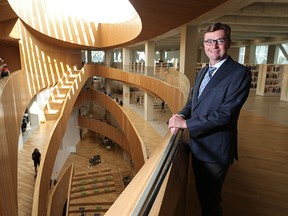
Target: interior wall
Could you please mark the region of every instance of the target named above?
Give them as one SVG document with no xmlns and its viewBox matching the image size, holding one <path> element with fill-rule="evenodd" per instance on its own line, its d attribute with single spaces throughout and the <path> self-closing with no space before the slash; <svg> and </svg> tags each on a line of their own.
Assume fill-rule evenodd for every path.
<svg viewBox="0 0 288 216">
<path fill-rule="evenodd" d="M 21 69 L 20 60 L 20 55 L 18 43 L 16 44 L 14 44 L 0 43 L 0 58 L 2 58 L 7 65 L 10 72 L 16 71 Z"/>
<path fill-rule="evenodd" d="M 0 40 L 1 38 L 0 42 L 0 56 L 8 66 L 10 72 L 16 71 L 21 69 L 20 57 L 20 53 L 18 41 L 17 39 L 12 38 L 11 33 L 13 31 L 15 24 L 17 20 L 15 19 L 16 20 L 11 20 L 4 22 L 0 23 Z"/>
<path fill-rule="evenodd" d="M 17 166 L 18 160 L 14 160 L 18 157 L 18 150 L 20 130 L 19 130 L 24 112 L 33 97 L 43 89 L 52 86 L 64 75 L 67 70 L 71 69 L 73 65 L 81 63 L 81 54 L 80 50 L 71 49 L 60 47 L 46 43 L 46 41 L 39 41 L 25 26 L 19 19 L 13 26 L 6 27 L 2 29 L 3 25 L 1 27 L 1 37 L 3 38 L 3 32 L 5 30 L 9 36 L 19 41 L 19 48 L 10 47 L 4 51 L 11 66 L 20 67 L 20 61 L 22 64 L 22 70 L 10 76 L 6 81 L 1 98 L 1 152 L 0 157 L 4 161 L 0 160 L 1 165 L 0 168 L 1 173 L 5 173 L 0 179 L 0 191 L 1 209 L 0 215 L 18 215 L 17 180 Z M 54 161 L 49 161 L 53 165 Z"/>
<path fill-rule="evenodd" d="M 30 94 L 35 95 L 40 91 L 45 88 L 52 86 L 65 75 L 66 72 L 70 70 L 76 65 L 81 65 L 81 50 L 68 48 L 65 48 L 50 44 L 40 40 L 31 33 L 20 20 L 17 24 L 20 30 L 20 32 L 14 36 L 19 37 L 20 41 L 20 53 L 21 61 L 23 64 L 22 68 L 26 70 L 26 75 L 29 81 L 29 88 Z"/>
<path fill-rule="evenodd" d="M 62 143 L 58 151 L 54 165 L 51 178 L 53 179 L 57 179 L 58 175 L 62 168 L 66 160 L 70 154 L 71 153 L 76 153 L 76 146 L 77 144 L 80 140 L 80 133 L 78 125 L 78 115 L 79 113 L 78 108 L 74 108 L 68 121 L 66 130 L 62 140 Z"/>
</svg>

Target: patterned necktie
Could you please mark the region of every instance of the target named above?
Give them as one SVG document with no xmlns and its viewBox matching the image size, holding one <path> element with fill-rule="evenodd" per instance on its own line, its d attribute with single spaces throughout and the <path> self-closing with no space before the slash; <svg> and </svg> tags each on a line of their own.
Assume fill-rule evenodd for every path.
<svg viewBox="0 0 288 216">
<path fill-rule="evenodd" d="M 209 68 L 203 79 L 199 89 L 198 99 L 199 98 L 204 89 L 210 80 L 214 71 L 218 68 L 215 67 L 209 67 Z"/>
</svg>

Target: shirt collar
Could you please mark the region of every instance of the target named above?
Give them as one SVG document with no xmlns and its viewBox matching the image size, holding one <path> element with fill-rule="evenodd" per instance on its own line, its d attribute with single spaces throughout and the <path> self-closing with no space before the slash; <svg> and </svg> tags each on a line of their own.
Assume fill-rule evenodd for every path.
<svg viewBox="0 0 288 216">
<path fill-rule="evenodd" d="M 212 77 L 215 73 L 226 60 L 227 60 L 228 56 L 222 60 L 214 65 L 212 66 L 211 66 L 209 62 L 209 67 L 215 67 L 217 69 L 212 73 Z"/>
</svg>

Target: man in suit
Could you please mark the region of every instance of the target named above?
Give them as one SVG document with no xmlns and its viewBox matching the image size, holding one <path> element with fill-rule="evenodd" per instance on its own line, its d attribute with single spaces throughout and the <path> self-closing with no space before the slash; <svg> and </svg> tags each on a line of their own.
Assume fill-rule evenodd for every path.
<svg viewBox="0 0 288 216">
<path fill-rule="evenodd" d="M 249 69 L 240 64 L 235 61 L 228 55 L 227 51 L 230 47 L 231 41 L 231 30 L 228 25 L 220 23 L 214 23 L 206 28 L 204 32 L 204 46 L 205 52 L 209 60 L 209 66 L 204 67 L 197 75 L 193 89 L 192 95 L 183 110 L 178 113 L 173 115 L 169 120 L 169 129 L 174 134 L 177 128 L 188 129 L 190 136 L 190 141 L 189 146 L 192 153 L 192 163 L 195 179 L 196 188 L 201 206 L 202 212 L 202 216 L 222 216 L 221 197 L 221 193 L 225 177 L 229 167 L 237 157 L 237 128 L 239 113 L 249 94 L 251 79 L 251 73 Z"/>
</svg>

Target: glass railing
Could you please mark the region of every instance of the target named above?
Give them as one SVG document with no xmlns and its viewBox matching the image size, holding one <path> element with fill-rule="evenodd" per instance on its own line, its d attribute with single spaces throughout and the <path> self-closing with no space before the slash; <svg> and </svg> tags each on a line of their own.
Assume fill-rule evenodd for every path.
<svg viewBox="0 0 288 216">
<path fill-rule="evenodd" d="M 179 144 L 182 142 L 183 130 L 178 130 L 177 133 L 173 134 L 161 158 L 160 159 L 158 164 L 145 189 L 140 197 L 131 214 L 131 216 L 148 216 L 156 198 L 160 190 L 169 170 L 173 162 L 175 155 L 176 155 Z"/>
</svg>

